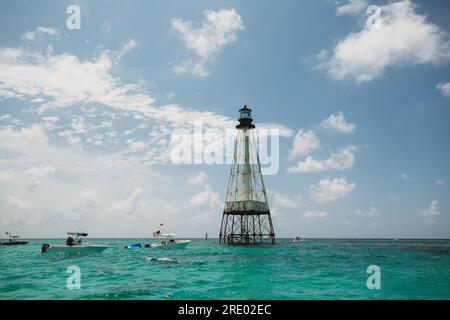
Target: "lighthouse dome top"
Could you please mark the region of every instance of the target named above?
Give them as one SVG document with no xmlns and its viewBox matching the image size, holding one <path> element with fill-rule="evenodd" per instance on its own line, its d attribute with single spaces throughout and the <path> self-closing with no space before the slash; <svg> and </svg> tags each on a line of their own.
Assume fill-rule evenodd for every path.
<svg viewBox="0 0 450 320">
<path fill-rule="evenodd" d="M 252 110 L 245 105 L 244 106 L 244 107 L 239 110 L 240 114 L 239 123 L 240 124 L 236 126 L 236 128 L 241 129 L 251 129 L 255 128 L 254 124 L 252 123 L 253 119 L 252 120 L 251 112 Z"/>
<path fill-rule="evenodd" d="M 252 110 L 245 105 L 244 106 L 244 107 L 239 110 L 240 114 L 240 118 L 251 118 L 251 112 Z"/>
</svg>

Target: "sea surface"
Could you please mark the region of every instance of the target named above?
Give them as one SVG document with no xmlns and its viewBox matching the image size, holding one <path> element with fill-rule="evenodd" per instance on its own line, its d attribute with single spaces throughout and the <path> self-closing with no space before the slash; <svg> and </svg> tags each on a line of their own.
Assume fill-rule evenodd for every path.
<svg viewBox="0 0 450 320">
<path fill-rule="evenodd" d="M 277 244 L 272 246 L 237 247 L 218 245 L 216 239 L 194 239 L 186 249 L 178 250 L 148 249 L 123 249 L 125 245 L 137 242 L 150 243 L 152 239 L 87 239 L 86 243 L 109 243 L 115 246 L 100 254 L 77 256 L 57 256 L 41 253 L 42 243 L 59 244 L 65 240 L 31 240 L 26 246 L 0 246 L 0 299 L 450 299 L 450 240 L 354 240 L 308 239 L 294 245 L 287 239 L 277 239 Z M 380 268 L 381 289 L 368 289 L 367 284 L 367 267 L 374 264 Z M 80 289 L 68 289 L 67 281 L 71 274 L 66 272 L 70 266 L 78 266 L 80 270 Z"/>
</svg>

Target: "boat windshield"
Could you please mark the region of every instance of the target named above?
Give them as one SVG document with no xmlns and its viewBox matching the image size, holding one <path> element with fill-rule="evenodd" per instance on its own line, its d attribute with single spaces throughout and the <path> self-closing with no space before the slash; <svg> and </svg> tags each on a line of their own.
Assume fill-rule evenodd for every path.
<svg viewBox="0 0 450 320">
<path fill-rule="evenodd" d="M 88 234 L 89 233 L 72 232 L 68 232 L 66 233 L 70 236 L 66 239 L 66 245 L 70 246 L 75 245 L 81 245 L 82 243 L 82 238 L 87 236 Z"/>
</svg>

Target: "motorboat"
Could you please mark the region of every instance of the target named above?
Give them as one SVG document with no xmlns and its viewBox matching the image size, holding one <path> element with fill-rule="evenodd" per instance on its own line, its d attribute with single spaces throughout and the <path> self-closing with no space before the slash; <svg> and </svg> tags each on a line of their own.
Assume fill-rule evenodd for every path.
<svg viewBox="0 0 450 320">
<path fill-rule="evenodd" d="M 295 238 L 291 240 L 291 243 L 295 243 L 303 241 L 304 240 L 300 237 L 299 236 L 295 237 Z"/>
<path fill-rule="evenodd" d="M 75 254 L 86 254 L 101 253 L 105 250 L 112 247 L 111 245 L 107 244 L 87 244 L 83 243 L 82 238 L 88 236 L 88 233 L 70 232 L 66 232 L 69 236 L 66 241 L 66 245 L 58 245 L 42 244 L 42 253 L 52 253 Z"/>
<path fill-rule="evenodd" d="M 178 240 L 174 239 L 176 235 L 177 234 L 172 233 L 168 233 L 165 229 L 162 233 L 159 229 L 158 231 L 152 233 L 154 238 L 163 239 L 159 243 L 145 244 L 144 247 L 146 248 L 150 248 L 177 249 L 183 249 L 192 241 L 190 240 Z M 160 223 L 160 227 L 164 226 Z"/>
<path fill-rule="evenodd" d="M 192 241 L 190 240 L 180 240 L 170 239 L 168 240 L 163 240 L 159 243 L 149 244 L 145 244 L 145 248 L 156 249 L 154 248 L 169 249 L 183 249 Z"/>
<path fill-rule="evenodd" d="M 0 244 L 3 245 L 24 245 L 30 243 L 27 241 L 21 241 L 17 239 L 21 236 L 15 235 L 13 235 L 8 232 L 4 233 L 9 236 L 9 240 L 5 242 L 1 242 Z"/>
</svg>

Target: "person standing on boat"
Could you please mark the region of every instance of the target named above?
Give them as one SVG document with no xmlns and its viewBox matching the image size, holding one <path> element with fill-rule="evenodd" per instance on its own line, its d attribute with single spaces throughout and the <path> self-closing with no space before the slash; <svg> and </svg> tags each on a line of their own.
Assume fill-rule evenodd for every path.
<svg viewBox="0 0 450 320">
<path fill-rule="evenodd" d="M 66 245 L 68 246 L 72 246 L 74 241 L 74 239 L 70 236 L 69 236 L 66 241 Z"/>
</svg>

